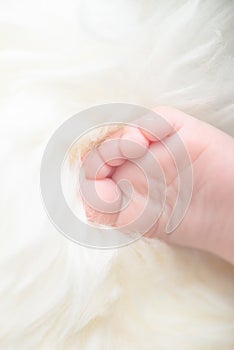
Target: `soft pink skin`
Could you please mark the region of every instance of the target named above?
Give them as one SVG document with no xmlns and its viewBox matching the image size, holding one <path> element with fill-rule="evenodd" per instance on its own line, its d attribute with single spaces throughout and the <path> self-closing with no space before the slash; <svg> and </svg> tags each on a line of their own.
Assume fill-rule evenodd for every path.
<svg viewBox="0 0 234 350">
<path fill-rule="evenodd" d="M 143 117 L 138 123 L 140 128 L 124 127 L 121 137 L 115 135 L 111 137 L 91 153 L 89 161 L 84 161 L 85 172 L 88 179 L 83 188 L 83 194 L 85 198 L 85 186 L 89 186 L 90 181 L 94 181 L 99 195 L 104 201 L 108 201 L 108 206 L 111 210 L 113 204 L 113 213 L 104 213 L 97 203 L 92 203 L 84 198 L 87 216 L 89 220 L 118 227 L 124 232 L 131 232 L 144 230 L 148 221 L 152 222 L 159 216 L 163 198 L 164 185 L 159 172 L 150 162 L 149 154 L 150 150 L 158 161 L 164 173 L 166 184 L 166 204 L 162 214 L 157 222 L 148 230 L 147 235 L 161 239 L 170 243 L 202 249 L 217 254 L 234 264 L 234 218 L 233 214 L 234 198 L 234 140 L 223 132 L 180 111 L 167 107 L 158 107 L 154 111 L 162 116 L 171 124 L 172 128 L 166 129 L 161 125 L 149 124 Z M 178 193 L 177 170 L 171 157 L 163 144 L 173 143 L 176 131 L 184 143 L 190 156 L 194 174 L 194 187 L 191 202 L 187 212 L 183 220 L 173 233 L 169 235 L 165 233 L 165 228 L 172 211 Z M 135 165 L 130 160 L 140 159 L 147 176 Z M 155 129 L 163 143 L 143 129 L 144 127 L 151 130 Z M 137 221 L 135 219 L 144 209 L 146 202 L 149 204 L 141 219 Z M 127 179 L 133 185 L 133 195 L 131 192 L 123 179 Z M 148 199 L 148 180 L 154 186 Z M 128 206 L 124 209 L 123 199 L 130 201 Z M 97 173 L 98 165 L 103 165 L 101 170 Z M 121 140 L 134 141 L 128 143 Z M 180 154 L 176 155 L 180 162 Z M 116 159 L 110 162 L 110 158 Z M 124 228 L 120 226 L 128 225 Z"/>
</svg>

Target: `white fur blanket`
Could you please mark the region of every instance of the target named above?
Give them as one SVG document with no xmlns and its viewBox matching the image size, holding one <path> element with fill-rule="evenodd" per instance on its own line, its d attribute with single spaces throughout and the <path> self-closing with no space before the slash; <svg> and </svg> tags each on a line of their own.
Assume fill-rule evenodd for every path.
<svg viewBox="0 0 234 350">
<path fill-rule="evenodd" d="M 143 240 L 117 251 L 101 251 L 84 248 L 69 241 L 56 231 L 47 218 L 41 202 L 39 184 L 40 161 L 46 144 L 54 129 L 72 115 L 89 106 L 109 102 L 123 102 L 140 104 L 150 108 L 161 103 L 174 106 L 217 126 L 234 136 L 234 2 L 227 0 L 137 0 L 50 0 L 46 1 L 24 0 L 0 0 L 0 130 L 1 189 L 0 234 L 0 350 L 102 350 L 106 349 L 137 350 L 198 350 L 232 350 L 234 346 L 234 269 L 223 261 L 200 252 L 170 247 L 160 242 Z"/>
</svg>

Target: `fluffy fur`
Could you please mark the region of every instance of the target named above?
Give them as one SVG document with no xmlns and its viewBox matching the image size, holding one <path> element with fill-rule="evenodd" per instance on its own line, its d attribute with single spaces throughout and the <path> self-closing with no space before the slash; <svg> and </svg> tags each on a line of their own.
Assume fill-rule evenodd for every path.
<svg viewBox="0 0 234 350">
<path fill-rule="evenodd" d="M 1 168 L 0 273 L 0 348 L 6 350 L 69 350 L 130 349 L 134 350 L 189 349 L 234 349 L 234 268 L 214 257 L 192 250 L 169 247 L 160 242 L 143 240 L 117 251 L 101 251 L 84 248 L 69 241 L 57 232 L 44 213 L 40 197 L 39 180 L 40 161 L 47 141 L 56 127 L 70 116 L 87 107 L 105 102 L 124 102 L 140 104 L 150 108 L 158 104 L 166 104 L 179 108 L 220 128 L 234 136 L 234 105 L 233 101 L 234 55 L 234 2 L 227 0 L 170 0 L 166 1 L 124 0 L 115 1 L 103 0 L 15 1 L 0 2 L 0 68 Z"/>
</svg>

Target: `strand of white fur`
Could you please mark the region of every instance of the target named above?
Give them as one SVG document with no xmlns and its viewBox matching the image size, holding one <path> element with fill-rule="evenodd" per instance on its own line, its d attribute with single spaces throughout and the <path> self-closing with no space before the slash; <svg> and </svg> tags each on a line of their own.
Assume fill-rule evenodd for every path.
<svg viewBox="0 0 234 350">
<path fill-rule="evenodd" d="M 39 182 L 40 161 L 46 142 L 59 123 L 80 110 L 93 104 L 117 101 L 135 103 L 153 107 L 157 104 L 170 104 L 218 126 L 234 135 L 233 71 L 234 67 L 233 17 L 234 5 L 232 1 L 207 0 L 203 1 L 172 0 L 151 2 L 127 0 L 115 2 L 106 0 L 36 2 L 26 0 L 18 2 L 8 1 L 0 5 L 1 46 L 0 59 L 1 75 L 0 88 L 1 98 L 0 107 L 1 211 L 0 230 L 1 234 L 0 283 L 0 348 L 5 350 L 110 349 L 213 349 L 234 349 L 233 291 L 233 269 L 218 260 L 195 252 L 173 249 L 157 242 L 149 244 L 141 241 L 118 252 L 112 251 L 106 252 L 85 249 L 68 241 L 54 230 L 44 213 L 40 199 Z"/>
</svg>

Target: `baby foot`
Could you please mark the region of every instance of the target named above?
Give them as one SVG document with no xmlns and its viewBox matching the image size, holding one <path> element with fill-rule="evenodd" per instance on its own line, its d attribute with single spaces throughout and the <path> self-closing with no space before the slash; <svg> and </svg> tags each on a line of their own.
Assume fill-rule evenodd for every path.
<svg viewBox="0 0 234 350">
<path fill-rule="evenodd" d="M 156 108 L 156 114 L 133 121 L 134 126 L 128 125 L 112 135 L 100 145 L 89 153 L 83 162 L 85 178 L 81 186 L 81 191 L 88 219 L 97 223 L 115 226 L 124 232 L 131 233 L 137 232 L 149 236 L 157 237 L 172 243 L 191 246 L 216 252 L 221 245 L 222 237 L 229 234 L 223 231 L 224 221 L 229 230 L 230 225 L 226 218 L 228 208 L 232 203 L 228 198 L 230 189 L 234 195 L 234 186 L 229 173 L 226 169 L 232 164 L 232 177 L 234 173 L 233 159 L 228 151 L 233 149 L 233 139 L 215 128 L 177 110 L 166 107 Z M 166 234 L 170 218 L 178 221 L 170 235 Z M 193 183 L 189 183 L 191 179 L 192 169 L 194 174 Z M 218 178 L 221 173 L 223 177 L 223 182 Z M 181 197 L 177 194 L 184 188 Z M 224 256 L 224 251 L 219 254 Z"/>
</svg>

